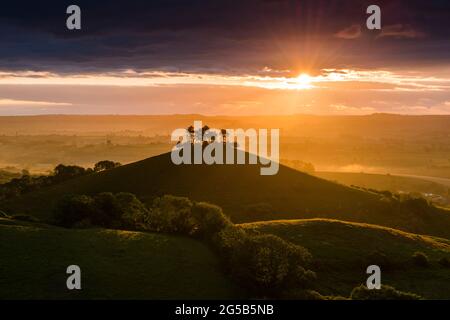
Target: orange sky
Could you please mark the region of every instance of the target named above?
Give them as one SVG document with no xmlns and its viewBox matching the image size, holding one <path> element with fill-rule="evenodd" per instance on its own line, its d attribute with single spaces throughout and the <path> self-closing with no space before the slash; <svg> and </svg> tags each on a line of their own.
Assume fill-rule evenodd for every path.
<svg viewBox="0 0 450 320">
<path fill-rule="evenodd" d="M 153 1 L 131 0 L 119 5 L 104 5 L 97 1 L 78 0 L 84 14 L 81 30 L 69 31 L 64 24 L 65 6 L 31 1 L 25 11 L 19 2 L 11 1 L 4 4 L 0 16 L 0 115 L 61 114 L 156 114 L 191 113 L 237 115 L 246 114 L 363 114 L 380 113 L 421 114 L 450 114 L 450 45 L 449 2 L 437 0 L 380 0 L 382 30 L 369 30 L 366 26 L 368 0 L 355 1 L 311 0 L 194 1 Z"/>
<path fill-rule="evenodd" d="M 290 71 L 293 76 L 286 76 L 286 70 L 277 75 L 277 70 L 265 68 L 256 75 L 240 75 L 206 74 L 156 71 L 138 72 L 131 70 L 111 72 L 61 75 L 56 73 L 24 71 L 16 72 L 0 72 L 0 114 L 6 115 L 13 114 L 161 114 L 184 113 L 221 114 L 235 115 L 244 114 L 291 114 L 295 113 L 316 114 L 368 114 L 380 112 L 411 114 L 450 114 L 450 70 L 443 69 L 439 70 L 404 71 L 332 69 L 326 69 L 311 75 L 301 71 L 297 73 Z"/>
</svg>

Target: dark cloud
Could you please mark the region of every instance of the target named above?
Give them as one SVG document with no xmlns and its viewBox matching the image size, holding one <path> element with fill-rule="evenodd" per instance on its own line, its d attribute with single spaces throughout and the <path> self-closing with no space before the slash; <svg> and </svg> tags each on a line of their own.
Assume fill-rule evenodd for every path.
<svg viewBox="0 0 450 320">
<path fill-rule="evenodd" d="M 450 62 L 449 25 L 450 5 L 448 1 L 389 0 L 376 1 L 382 9 L 382 22 L 386 29 L 381 32 L 365 30 L 366 8 L 372 1 L 316 0 L 245 0 L 241 1 L 221 0 L 163 0 L 151 1 L 123 0 L 119 1 L 87 0 L 29 1 L 18 0 L 3 3 L 0 12 L 0 68 L 15 70 L 26 69 L 65 72 L 83 72 L 129 68 L 203 72 L 234 73 L 253 73 L 266 67 L 277 70 L 309 68 L 313 69 L 355 66 L 360 67 L 371 67 L 446 63 Z M 82 31 L 68 31 L 65 27 L 66 9 L 69 4 L 78 4 L 82 10 Z M 346 36 L 357 29 L 361 32 L 351 34 L 355 41 L 335 38 L 336 33 L 346 31 Z"/>
<path fill-rule="evenodd" d="M 415 29 L 408 25 L 396 24 L 394 25 L 385 26 L 381 32 L 379 36 L 380 38 L 384 37 L 405 38 L 410 39 L 414 39 L 426 37 L 426 34 L 420 31 L 415 30 Z"/>
</svg>

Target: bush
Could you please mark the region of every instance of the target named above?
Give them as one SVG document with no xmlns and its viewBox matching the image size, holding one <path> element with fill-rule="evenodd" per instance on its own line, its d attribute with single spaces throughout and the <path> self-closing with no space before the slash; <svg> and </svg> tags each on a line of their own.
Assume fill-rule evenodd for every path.
<svg viewBox="0 0 450 320">
<path fill-rule="evenodd" d="M 305 269 L 311 260 L 311 256 L 307 250 L 300 246 L 287 242 L 276 236 L 272 235 L 259 235 L 255 236 L 243 235 L 240 231 L 227 228 L 219 232 L 219 236 L 226 241 L 221 248 L 228 248 L 229 267 L 234 277 L 261 296 L 268 297 L 278 297 L 285 292 L 292 289 L 304 289 L 315 276 L 313 272 Z"/>
<path fill-rule="evenodd" d="M 422 298 L 417 295 L 412 293 L 404 292 L 397 290 L 393 287 L 385 285 L 382 285 L 380 290 L 375 289 L 369 290 L 366 286 L 362 285 L 357 287 L 352 290 L 350 298 L 353 300 L 418 300 Z"/>
<path fill-rule="evenodd" d="M 153 230 L 158 232 L 179 233 L 190 235 L 195 234 L 210 239 L 216 233 L 228 226 L 232 225 L 229 219 L 223 213 L 221 208 L 207 203 L 192 203 L 188 198 L 166 195 L 154 200 L 146 219 L 146 224 L 150 230 Z"/>
<path fill-rule="evenodd" d="M 213 237 L 213 244 L 224 261 L 229 273 L 240 283 L 251 290 L 259 297 L 296 299 L 296 297 L 305 295 L 312 281 L 315 277 L 315 273 L 307 269 L 311 262 L 312 258 L 310 254 L 305 248 L 293 244 L 273 235 L 250 235 L 240 227 L 232 225 L 224 228 Z"/>
<path fill-rule="evenodd" d="M 412 260 L 415 265 L 421 267 L 428 267 L 429 265 L 429 260 L 427 256 L 422 252 L 418 252 L 420 251 L 416 252 L 412 255 Z"/>
<path fill-rule="evenodd" d="M 310 276 L 302 266 L 310 262 L 310 255 L 304 248 L 285 241 L 278 237 L 273 235 L 261 235 L 249 237 L 246 246 L 248 253 L 248 267 L 252 278 L 258 286 L 268 290 L 275 288 L 289 287 L 293 284 L 297 287 L 302 285 L 304 281 Z"/>
<path fill-rule="evenodd" d="M 93 204 L 95 208 L 95 215 L 91 216 L 91 221 L 93 225 L 101 226 L 106 227 L 119 227 L 121 224 L 121 217 L 123 213 L 119 206 L 117 202 L 116 196 L 111 193 L 106 192 L 97 194 L 93 198 Z"/>
<path fill-rule="evenodd" d="M 446 257 L 444 257 L 440 259 L 439 262 L 440 265 L 445 268 L 450 268 L 450 259 Z"/>
<path fill-rule="evenodd" d="M 166 195 L 154 200 L 145 221 L 149 229 L 155 231 L 160 232 L 190 234 L 193 232 L 194 224 L 191 213 L 192 202 L 188 198 Z"/>
<path fill-rule="evenodd" d="M 129 193 L 120 193 L 116 194 L 108 193 L 100 193 L 94 197 L 95 206 L 97 210 L 97 216 L 92 222 L 97 225 L 116 228 L 121 227 L 133 229 L 144 229 L 144 224 L 148 211 L 144 204 L 133 194 Z"/>
<path fill-rule="evenodd" d="M 195 224 L 195 229 L 194 231 L 198 234 L 209 238 L 223 229 L 232 225 L 232 224 L 228 217 L 224 215 L 221 208 L 217 206 L 206 203 L 200 202 L 202 203 L 196 203 L 192 206 L 191 210 L 193 219 Z"/>
<path fill-rule="evenodd" d="M 216 234 L 214 236 L 212 239 L 215 247 L 218 251 L 224 255 L 230 255 L 234 251 L 239 248 L 243 248 L 248 240 L 247 238 L 249 237 L 245 230 L 240 227 L 232 225 L 224 228 Z"/>
<path fill-rule="evenodd" d="M 149 211 L 145 205 L 133 194 L 129 193 L 117 193 L 116 196 L 116 201 L 122 224 L 125 228 L 145 229 L 144 223 L 147 217 L 148 217 Z"/>
<path fill-rule="evenodd" d="M 96 216 L 94 202 L 92 198 L 84 195 L 67 195 L 57 202 L 55 209 L 54 216 L 56 223 L 57 224 L 64 227 L 72 227 L 77 223 L 84 220 L 89 219 Z"/>
<path fill-rule="evenodd" d="M 135 195 L 128 193 L 119 193 L 115 195 L 111 193 L 99 193 L 93 197 L 76 195 L 66 196 L 58 202 L 55 211 L 55 219 L 57 224 L 66 227 L 87 227 L 91 225 L 114 228 L 145 229 L 145 221 L 148 215 L 148 210 L 145 206 Z"/>
</svg>

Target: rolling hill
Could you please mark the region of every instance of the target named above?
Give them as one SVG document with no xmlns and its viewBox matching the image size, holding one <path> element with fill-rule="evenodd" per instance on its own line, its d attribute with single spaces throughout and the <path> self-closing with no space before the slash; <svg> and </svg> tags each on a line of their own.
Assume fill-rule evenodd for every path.
<svg viewBox="0 0 450 320">
<path fill-rule="evenodd" d="M 73 230 L 0 218 L 0 299 L 187 299 L 228 299 L 241 297 L 242 290 L 238 288 L 221 272 L 218 258 L 202 243 L 188 238 L 159 234 L 100 229 Z M 66 267 L 72 264 L 80 265 L 82 275 L 82 290 L 66 290 Z"/>
<path fill-rule="evenodd" d="M 366 269 L 369 264 L 384 264 L 373 254 L 376 252 L 384 254 L 391 267 L 381 265 L 382 273 L 382 283 L 393 286 L 399 290 L 416 293 L 427 299 L 450 299 L 450 269 L 438 265 L 438 259 L 445 257 L 450 258 L 450 241 L 445 239 L 418 235 L 378 226 L 325 219 L 308 219 L 306 220 L 290 220 L 261 222 L 241 224 L 246 230 L 262 233 L 270 233 L 292 242 L 303 246 L 309 250 L 316 261 L 317 287 L 322 294 L 348 296 L 353 288 L 365 282 L 367 278 Z M 430 264 L 428 268 L 417 267 L 411 261 L 411 255 L 417 251 L 421 251 L 429 257 Z"/>
<path fill-rule="evenodd" d="M 0 255 L 2 259 L 0 266 L 0 299 L 203 299 L 228 299 L 245 298 L 245 292 L 221 272 L 218 257 L 200 242 L 188 238 L 161 234 L 102 229 L 65 229 L 47 225 L 0 218 Z M 379 260 L 373 260 L 372 253 L 376 251 L 384 254 L 392 266 L 386 269 L 382 264 L 382 283 L 393 286 L 400 290 L 416 293 L 427 299 L 450 299 L 450 269 L 440 266 L 437 261 L 443 257 L 450 257 L 450 241 L 434 237 L 417 235 L 379 226 L 325 219 L 307 219 L 257 222 L 239 225 L 249 232 L 274 234 L 294 243 L 302 245 L 312 253 L 314 260 L 313 270 L 318 274 L 314 289 L 325 295 L 337 295 L 348 297 L 352 289 L 365 281 L 367 277 L 365 270 L 369 264 L 378 264 Z M 66 277 L 65 268 L 71 264 L 78 264 L 82 270 L 82 291 L 67 291 L 65 285 Z M 415 266 L 411 261 L 411 255 L 417 251 L 423 252 L 429 257 L 430 266 L 426 268 Z"/>
<path fill-rule="evenodd" d="M 382 225 L 416 233 L 435 235 L 450 238 L 450 212 L 441 209 L 423 210 L 415 208 L 398 210 L 387 202 L 382 200 L 380 194 L 362 191 L 315 177 L 281 165 L 278 174 L 271 176 L 260 176 L 260 165 L 173 165 L 169 153 L 160 155 L 111 170 L 79 177 L 11 200 L 0 203 L 0 209 L 10 214 L 29 214 L 45 220 L 50 218 L 55 201 L 67 194 L 94 194 L 100 192 L 132 192 L 145 201 L 150 201 L 153 197 L 168 194 L 179 196 L 186 196 L 193 200 L 210 202 L 222 207 L 235 223 L 265 220 L 310 218 L 322 217 Z"/>
</svg>

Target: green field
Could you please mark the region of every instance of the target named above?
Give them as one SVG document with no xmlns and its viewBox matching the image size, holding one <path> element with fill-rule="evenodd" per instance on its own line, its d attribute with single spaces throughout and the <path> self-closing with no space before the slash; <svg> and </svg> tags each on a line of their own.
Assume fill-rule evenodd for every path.
<svg viewBox="0 0 450 320">
<path fill-rule="evenodd" d="M 187 238 L 161 234 L 99 229 L 75 230 L 0 218 L 0 255 L 2 259 L 0 281 L 0 299 L 221 299 L 246 298 L 245 292 L 223 273 L 217 256 L 200 242 Z M 308 249 L 314 257 L 313 270 L 318 274 L 313 289 L 324 295 L 348 297 L 353 288 L 366 281 L 368 276 L 365 272 L 368 265 L 379 263 L 371 258 L 374 251 L 382 252 L 392 264 L 387 270 L 382 265 L 382 283 L 393 286 L 400 290 L 416 293 L 427 299 L 450 299 L 450 269 L 439 265 L 438 260 L 443 257 L 450 257 L 450 241 L 440 238 L 421 236 L 378 226 L 324 219 L 308 219 L 258 222 L 241 224 L 249 232 L 274 234 Z M 67 277 L 65 270 L 69 264 L 78 264 L 82 270 L 82 291 L 68 291 L 65 285 Z M 425 253 L 430 261 L 430 267 L 418 267 L 411 262 L 411 255 L 418 250 Z"/>
<path fill-rule="evenodd" d="M 386 270 L 382 268 L 382 283 L 393 286 L 399 290 L 412 292 L 429 299 L 450 299 L 450 268 L 444 268 L 438 264 L 438 260 L 443 257 L 450 257 L 450 241 L 445 239 L 418 235 L 387 228 L 372 225 L 323 219 L 275 221 L 243 224 L 244 229 L 256 232 L 273 234 L 292 242 L 303 246 L 309 250 L 316 261 L 317 285 L 318 290 L 321 294 L 348 296 L 353 288 L 365 282 L 367 278 L 366 269 L 368 265 L 379 263 L 373 259 L 371 254 L 376 251 L 381 252 L 388 258 L 392 266 Z M 430 266 L 426 268 L 415 266 L 411 261 L 411 256 L 415 251 L 420 251 L 426 254 L 430 261 Z"/>
<path fill-rule="evenodd" d="M 242 291 L 223 275 L 217 257 L 202 243 L 188 238 L 158 234 L 99 229 L 73 230 L 0 218 L 0 299 L 187 299 L 225 299 L 242 297 Z M 82 290 L 66 290 L 66 267 L 72 264 L 80 265 L 82 275 Z"/>
</svg>

